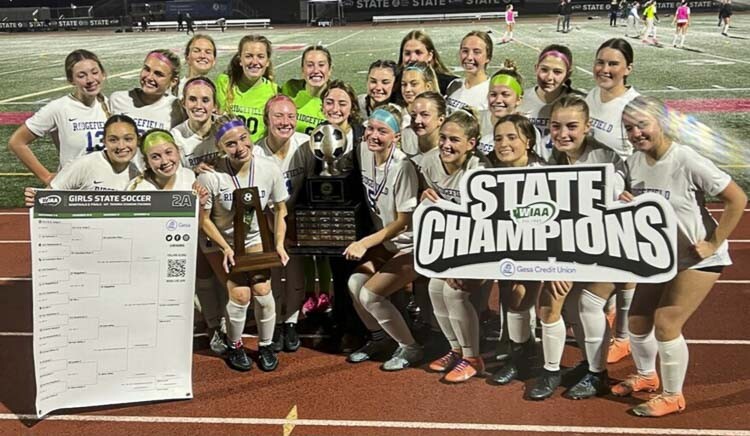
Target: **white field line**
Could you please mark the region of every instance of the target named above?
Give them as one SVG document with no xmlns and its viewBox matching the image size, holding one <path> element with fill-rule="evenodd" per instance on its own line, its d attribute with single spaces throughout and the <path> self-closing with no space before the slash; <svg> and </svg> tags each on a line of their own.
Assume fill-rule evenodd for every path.
<svg viewBox="0 0 750 436">
<path fill-rule="evenodd" d="M 360 30 L 327 44 L 324 44 L 325 47 L 329 47 L 355 36 L 364 32 L 366 30 Z M 293 62 L 297 61 L 301 59 L 301 55 L 299 55 L 282 63 L 274 68 L 280 68 Z"/>
<path fill-rule="evenodd" d="M 0 104 L 21 100 L 25 98 L 31 97 L 48 94 L 54 92 L 67 89 L 71 87 L 71 85 L 67 85 L 55 88 L 47 90 L 37 92 L 15 97 L 3 100 L 0 100 Z M 107 77 L 114 78 L 127 75 L 132 74 L 141 70 L 141 68 L 131 70 L 115 74 Z"/>
<path fill-rule="evenodd" d="M 600 433 L 630 435 L 685 435 L 708 436 L 750 436 L 749 430 L 720 429 L 658 428 L 575 426 L 546 425 L 459 423 L 443 422 L 351 420 L 317 419 L 234 418 L 216 417 L 142 416 L 74 415 L 52 415 L 41 419 L 29 414 L 0 414 L 0 420 L 55 421 L 80 422 L 106 422 L 150 424 L 241 425 L 249 426 L 268 425 L 288 425 L 314 427 L 375 428 L 476 431 L 544 433 L 573 433 L 596 434 Z"/>
</svg>

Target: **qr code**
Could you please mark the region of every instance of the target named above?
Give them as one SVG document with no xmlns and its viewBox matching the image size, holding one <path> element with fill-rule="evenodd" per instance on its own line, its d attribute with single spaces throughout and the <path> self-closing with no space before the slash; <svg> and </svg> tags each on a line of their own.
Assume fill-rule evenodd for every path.
<svg viewBox="0 0 750 436">
<path fill-rule="evenodd" d="M 168 259 L 168 263 L 167 268 L 168 268 L 167 277 L 170 278 L 181 278 L 185 277 L 186 273 L 186 259 Z"/>
</svg>

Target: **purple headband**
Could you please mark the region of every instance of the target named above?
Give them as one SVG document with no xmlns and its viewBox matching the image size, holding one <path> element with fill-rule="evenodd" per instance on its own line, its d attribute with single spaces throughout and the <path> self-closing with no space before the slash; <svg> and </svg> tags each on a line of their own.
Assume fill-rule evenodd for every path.
<svg viewBox="0 0 750 436">
<path fill-rule="evenodd" d="M 567 56 L 563 53 L 559 51 L 555 50 L 549 50 L 540 54 L 539 59 L 538 57 L 538 62 L 540 62 L 547 56 L 553 56 L 558 58 L 562 60 L 566 65 L 567 69 L 570 69 L 571 63 L 570 65 L 570 61 Z"/>
<path fill-rule="evenodd" d="M 223 123 L 216 133 L 215 136 L 216 141 L 219 142 L 221 138 L 225 134 L 230 130 L 237 127 L 246 127 L 243 121 L 236 119 Z"/>
<path fill-rule="evenodd" d="M 172 67 L 174 70 L 174 65 L 170 59 L 166 56 L 159 52 L 155 51 L 148 53 L 147 57 L 155 57 L 160 60 L 166 63 Z"/>
<path fill-rule="evenodd" d="M 187 90 L 190 86 L 201 84 L 205 85 L 213 89 L 215 89 L 214 85 L 207 81 L 202 79 L 197 79 L 192 81 L 191 81 L 185 85 L 183 91 Z"/>
</svg>

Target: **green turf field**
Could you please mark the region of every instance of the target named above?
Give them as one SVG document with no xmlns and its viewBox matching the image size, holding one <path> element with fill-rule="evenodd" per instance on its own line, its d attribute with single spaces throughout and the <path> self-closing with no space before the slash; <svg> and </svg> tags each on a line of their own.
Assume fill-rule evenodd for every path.
<svg viewBox="0 0 750 436">
<path fill-rule="evenodd" d="M 161 32 L 119 34 L 109 31 L 77 32 L 6 34 L 0 37 L 6 52 L 0 63 L 0 112 L 33 112 L 47 102 L 68 92 L 62 64 L 67 53 L 78 48 L 86 48 L 99 55 L 108 73 L 106 87 L 107 93 L 137 86 L 139 69 L 146 52 L 156 48 L 167 48 L 181 52 L 188 38 L 184 33 Z M 735 14 L 730 38 L 720 36 L 714 14 L 695 17 L 686 41 L 686 51 L 672 48 L 671 18 L 663 17 L 658 29 L 663 47 L 648 46 L 635 39 L 629 39 L 636 51 L 634 70 L 628 81 L 641 92 L 665 99 L 750 99 L 750 49 L 750 15 Z M 351 83 L 358 92 L 364 92 L 367 66 L 376 59 L 397 59 L 400 40 L 411 28 L 423 28 L 431 35 L 444 61 L 458 71 L 457 53 L 461 37 L 470 30 L 495 30 L 493 37 L 499 40 L 503 30 L 499 22 L 385 26 L 356 25 L 334 28 L 280 28 L 262 31 L 274 44 L 273 60 L 277 83 L 299 75 L 301 46 L 319 42 L 328 46 L 333 55 L 334 77 Z M 505 58 L 514 59 L 527 79 L 533 82 L 533 68 L 538 50 L 550 43 L 563 43 L 572 48 L 576 67 L 572 82 L 576 88 L 588 89 L 593 86 L 591 70 L 596 47 L 610 37 L 624 36 L 625 27 L 610 28 L 606 19 L 588 20 L 574 16 L 572 33 L 567 34 L 555 33 L 555 18 L 519 19 L 515 33 L 516 42 L 494 46 L 493 67 L 500 66 Z M 0 150 L 0 207 L 19 206 L 21 202 L 23 186 L 37 185 L 36 179 L 22 174 L 29 172 L 3 146 Z M 743 112 L 696 112 L 698 119 L 734 138 L 744 141 L 750 131 L 750 111 L 746 100 Z M 224 69 L 244 31 L 234 30 L 225 33 L 209 32 L 217 42 L 219 51 L 216 74 Z M 56 151 L 50 140 L 42 139 L 35 142 L 35 150 L 49 168 L 56 168 Z M 750 171 L 744 167 L 748 162 L 743 153 L 728 169 L 746 188 L 750 188 Z M 0 126 L 0 142 L 5 145 L 15 126 Z"/>
</svg>

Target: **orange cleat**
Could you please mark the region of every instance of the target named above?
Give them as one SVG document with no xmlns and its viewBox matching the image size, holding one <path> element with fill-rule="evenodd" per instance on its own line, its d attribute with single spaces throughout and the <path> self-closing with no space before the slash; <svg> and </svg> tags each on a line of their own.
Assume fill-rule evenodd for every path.
<svg viewBox="0 0 750 436">
<path fill-rule="evenodd" d="M 684 411 L 686 404 L 685 400 L 682 394 L 661 394 L 651 398 L 650 400 L 637 406 L 631 410 L 635 415 L 645 417 L 659 417 Z"/>
<path fill-rule="evenodd" d="M 608 352 L 607 363 L 614 363 L 618 362 L 631 354 L 630 343 L 629 339 L 622 340 L 614 339 L 610 344 Z"/>
<path fill-rule="evenodd" d="M 429 369 L 436 372 L 445 372 L 451 370 L 461 359 L 461 351 L 451 350 L 445 355 L 430 363 Z"/>
<path fill-rule="evenodd" d="M 445 381 L 451 383 L 460 383 L 465 381 L 478 374 L 484 373 L 485 368 L 484 363 L 480 356 L 475 358 L 461 358 L 456 364 L 451 371 L 446 374 L 444 378 Z"/>
<path fill-rule="evenodd" d="M 634 374 L 636 375 L 629 375 L 627 379 L 610 388 L 613 395 L 621 397 L 627 396 L 635 392 L 639 392 L 643 391 L 648 392 L 654 392 L 660 387 L 660 381 L 658 376 L 655 372 L 648 375 Z"/>
</svg>

